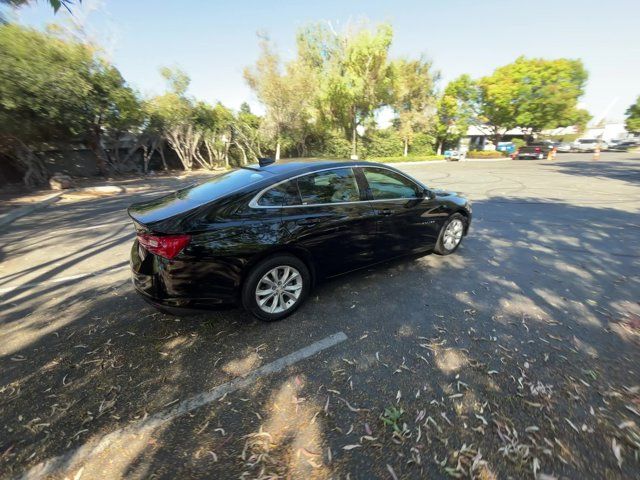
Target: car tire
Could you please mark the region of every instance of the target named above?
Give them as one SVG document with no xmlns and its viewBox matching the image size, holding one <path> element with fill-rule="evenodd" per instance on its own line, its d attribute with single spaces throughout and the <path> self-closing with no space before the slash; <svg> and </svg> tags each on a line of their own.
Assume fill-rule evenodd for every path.
<svg viewBox="0 0 640 480">
<path fill-rule="evenodd" d="M 462 242 L 462 238 L 464 237 L 464 233 L 467 227 L 467 220 L 465 216 L 459 213 L 455 213 L 449 217 L 442 227 L 440 231 L 436 245 L 434 249 L 434 253 L 444 256 L 454 253 L 458 248 Z M 448 230 L 454 222 L 462 226 L 461 235 L 452 247 L 449 241 L 445 238 L 448 234 Z"/>
<path fill-rule="evenodd" d="M 270 322 L 280 320 L 294 313 L 305 300 L 308 295 L 311 285 L 311 275 L 305 263 L 295 256 L 288 254 L 277 254 L 263 260 L 254 267 L 247 276 L 242 286 L 241 299 L 243 308 L 261 321 Z M 270 288 L 273 290 L 273 294 L 265 293 Z M 261 307 L 260 300 L 265 300 Z M 284 276 L 288 270 L 289 277 Z M 277 283 L 278 278 L 283 280 Z M 300 276 L 294 278 L 295 274 Z M 270 307 L 276 305 L 275 309 Z"/>
</svg>

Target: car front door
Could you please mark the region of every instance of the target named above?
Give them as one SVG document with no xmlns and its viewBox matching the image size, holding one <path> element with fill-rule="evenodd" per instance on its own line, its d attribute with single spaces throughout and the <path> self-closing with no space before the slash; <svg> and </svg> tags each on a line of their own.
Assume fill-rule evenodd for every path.
<svg viewBox="0 0 640 480">
<path fill-rule="evenodd" d="M 362 267 L 374 261 L 374 241 L 376 237 L 375 215 L 372 206 L 364 197 L 352 168 L 343 167 L 306 174 L 295 179 L 299 194 L 299 204 L 282 206 L 282 224 L 288 235 L 287 241 L 306 250 L 312 255 L 319 276 L 331 276 Z"/>
<path fill-rule="evenodd" d="M 408 253 L 426 251 L 432 249 L 436 243 L 440 228 L 447 216 L 447 212 L 434 197 L 420 185 L 398 172 L 381 167 L 363 167 L 362 172 L 366 184 L 365 188 L 372 205 L 378 229 L 378 238 L 376 252 L 376 259 L 390 258 Z"/>
</svg>

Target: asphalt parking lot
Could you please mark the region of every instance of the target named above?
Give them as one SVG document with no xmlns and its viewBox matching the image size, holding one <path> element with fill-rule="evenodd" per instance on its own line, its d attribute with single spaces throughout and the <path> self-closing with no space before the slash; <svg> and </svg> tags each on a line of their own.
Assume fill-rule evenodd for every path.
<svg viewBox="0 0 640 480">
<path fill-rule="evenodd" d="M 404 164 L 398 167 L 431 186 L 462 192 L 473 201 L 474 223 L 456 255 L 410 258 L 349 275 L 319 286 L 298 313 L 276 324 L 261 324 L 239 310 L 225 310 L 178 318 L 156 312 L 131 290 L 127 259 L 134 232 L 124 210 L 127 205 L 194 180 L 170 178 L 128 184 L 128 194 L 101 198 L 70 196 L 7 227 L 0 236 L 0 478 L 397 478 L 640 478 L 640 154 L 604 153 L 600 162 L 580 154 L 560 155 L 557 161 L 471 161 L 460 163 Z"/>
</svg>

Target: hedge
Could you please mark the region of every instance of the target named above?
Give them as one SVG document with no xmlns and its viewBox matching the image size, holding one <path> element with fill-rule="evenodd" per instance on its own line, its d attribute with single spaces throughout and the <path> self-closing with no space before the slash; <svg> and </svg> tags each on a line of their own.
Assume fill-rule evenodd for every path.
<svg viewBox="0 0 640 480">
<path fill-rule="evenodd" d="M 503 152 L 492 150 L 488 150 L 486 151 L 469 151 L 466 156 L 466 158 L 477 159 L 503 158 L 507 156 Z"/>
</svg>

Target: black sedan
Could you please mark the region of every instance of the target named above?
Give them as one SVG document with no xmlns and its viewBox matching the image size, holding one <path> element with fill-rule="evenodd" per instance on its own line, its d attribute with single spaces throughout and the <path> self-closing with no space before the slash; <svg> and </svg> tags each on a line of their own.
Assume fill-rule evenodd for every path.
<svg viewBox="0 0 640 480">
<path fill-rule="evenodd" d="M 147 301 L 164 310 L 205 308 L 225 304 L 241 305 L 259 319 L 267 321 L 278 320 L 294 312 L 303 302 L 318 281 L 407 254 L 435 252 L 443 256 L 454 252 L 468 231 L 471 219 L 471 209 L 468 201 L 454 193 L 430 190 L 418 181 L 395 169 L 384 165 L 359 161 L 307 160 L 285 160 L 251 165 L 220 175 L 202 184 L 191 186 L 155 200 L 134 204 L 127 210 L 138 232 L 130 255 L 134 287 Z"/>
</svg>

